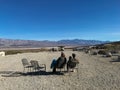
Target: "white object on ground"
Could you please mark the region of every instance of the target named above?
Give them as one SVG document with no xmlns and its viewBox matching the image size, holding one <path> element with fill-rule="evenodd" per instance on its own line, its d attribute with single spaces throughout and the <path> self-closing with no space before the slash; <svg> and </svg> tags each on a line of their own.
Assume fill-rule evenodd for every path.
<svg viewBox="0 0 120 90">
<path fill-rule="evenodd" d="M 3 51 L 1 51 L 0 54 L 0 56 L 5 56 L 5 52 Z"/>
</svg>

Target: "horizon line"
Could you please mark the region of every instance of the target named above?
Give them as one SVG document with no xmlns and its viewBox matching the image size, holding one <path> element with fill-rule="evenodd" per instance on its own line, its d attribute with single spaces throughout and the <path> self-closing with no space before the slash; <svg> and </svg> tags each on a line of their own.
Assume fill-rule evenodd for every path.
<svg viewBox="0 0 120 90">
<path fill-rule="evenodd" d="M 34 39 L 26 39 L 14 38 L 1 38 L 0 36 L 0 39 L 4 39 L 15 40 L 25 40 L 38 41 L 55 41 L 68 40 L 88 40 L 101 41 L 111 41 L 109 42 L 116 41 L 120 41 L 120 40 L 104 40 L 92 39 L 85 39 L 75 38 L 67 39 L 67 38 L 56 40 L 43 39 L 42 40 Z"/>
</svg>

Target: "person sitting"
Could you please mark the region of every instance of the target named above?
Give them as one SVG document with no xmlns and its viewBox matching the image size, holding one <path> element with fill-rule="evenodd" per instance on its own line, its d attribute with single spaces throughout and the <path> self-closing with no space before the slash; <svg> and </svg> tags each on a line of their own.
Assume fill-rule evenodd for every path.
<svg viewBox="0 0 120 90">
<path fill-rule="evenodd" d="M 76 60 L 76 54 L 73 53 L 72 55 L 74 62 L 76 62 L 77 65 L 79 62 L 77 58 Z"/>
<path fill-rule="evenodd" d="M 51 69 L 55 67 L 57 61 L 55 60 L 57 59 L 53 59 L 50 67 Z"/>
<path fill-rule="evenodd" d="M 54 64 L 53 70 L 54 74 L 56 72 L 56 68 L 63 68 L 65 65 L 67 61 L 67 60 L 64 53 L 62 52 L 61 51 L 61 56 L 58 58 Z"/>
<path fill-rule="evenodd" d="M 71 56 L 69 56 L 69 59 L 67 63 L 67 71 L 69 71 L 69 69 L 73 69 L 77 66 L 75 65 L 80 63 L 79 62 L 75 57 L 76 57 L 76 54 L 73 53 L 71 58 Z"/>
</svg>

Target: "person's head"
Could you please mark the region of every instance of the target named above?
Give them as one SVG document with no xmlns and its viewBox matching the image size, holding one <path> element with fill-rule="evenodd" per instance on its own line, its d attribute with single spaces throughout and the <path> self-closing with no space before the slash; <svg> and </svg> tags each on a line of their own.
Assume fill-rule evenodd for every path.
<svg viewBox="0 0 120 90">
<path fill-rule="evenodd" d="M 72 57 L 75 58 L 76 54 L 74 53 L 72 53 Z"/>
<path fill-rule="evenodd" d="M 69 60 L 73 59 L 72 58 L 72 56 L 69 56 Z"/>
<path fill-rule="evenodd" d="M 65 57 L 65 55 L 62 51 L 61 53 L 61 57 Z"/>
</svg>

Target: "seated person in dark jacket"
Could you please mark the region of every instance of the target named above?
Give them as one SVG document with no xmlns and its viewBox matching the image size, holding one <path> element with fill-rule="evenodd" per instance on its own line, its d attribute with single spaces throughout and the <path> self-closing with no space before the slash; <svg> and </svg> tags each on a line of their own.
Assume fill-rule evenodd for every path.
<svg viewBox="0 0 120 90">
<path fill-rule="evenodd" d="M 61 51 L 61 56 L 57 59 L 56 64 L 53 68 L 53 72 L 56 72 L 56 68 L 63 68 L 65 65 L 67 61 L 67 60 L 64 53 L 62 52 Z"/>
<path fill-rule="evenodd" d="M 76 56 L 77 55 L 73 53 L 71 58 L 71 56 L 70 56 L 68 61 L 67 64 L 67 71 L 69 71 L 69 69 L 73 69 L 73 68 L 77 66 L 75 65 L 79 63 L 79 61 L 75 58 Z"/>
</svg>

